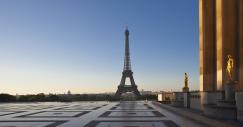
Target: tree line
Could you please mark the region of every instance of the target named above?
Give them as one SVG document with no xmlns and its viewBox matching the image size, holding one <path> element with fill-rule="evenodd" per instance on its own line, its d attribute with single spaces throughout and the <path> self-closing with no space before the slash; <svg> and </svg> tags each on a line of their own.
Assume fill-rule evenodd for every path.
<svg viewBox="0 0 243 127">
<path fill-rule="evenodd" d="M 64 94 L 46 94 L 42 93 L 29 95 L 14 95 L 6 94 L 2 93 L 4 94 L 0 94 L 0 102 L 64 102 L 81 101 L 120 101 L 116 99 L 115 100 L 114 95 L 110 94 L 70 94 L 72 95 Z M 158 96 L 154 95 L 143 95 L 138 98 L 140 100 L 156 100 Z"/>
</svg>

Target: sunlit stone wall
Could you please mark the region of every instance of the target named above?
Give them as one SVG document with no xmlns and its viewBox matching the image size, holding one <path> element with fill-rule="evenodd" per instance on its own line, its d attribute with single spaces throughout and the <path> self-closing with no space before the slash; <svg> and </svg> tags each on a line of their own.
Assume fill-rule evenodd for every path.
<svg viewBox="0 0 243 127">
<path fill-rule="evenodd" d="M 242 29 L 243 25 L 243 20 L 242 16 L 243 12 L 243 0 L 199 0 L 199 33 L 200 35 L 199 39 L 200 53 L 200 91 L 224 91 L 224 86 L 227 82 L 226 67 L 227 55 L 229 54 L 234 58 L 234 63 L 233 80 L 238 81 L 237 87 L 237 91 L 243 91 L 243 68 L 242 70 L 243 62 L 243 50 L 242 46 L 243 40 L 243 33 Z"/>
</svg>

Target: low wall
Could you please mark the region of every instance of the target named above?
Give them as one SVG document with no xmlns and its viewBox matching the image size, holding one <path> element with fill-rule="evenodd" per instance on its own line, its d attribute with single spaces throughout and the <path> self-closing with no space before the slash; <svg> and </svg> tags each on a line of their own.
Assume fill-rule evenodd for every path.
<svg viewBox="0 0 243 127">
<path fill-rule="evenodd" d="M 184 96 L 183 92 L 174 92 L 172 96 L 172 101 L 183 101 L 184 100 Z"/>
<path fill-rule="evenodd" d="M 183 101 L 184 103 L 184 93 L 182 92 L 173 92 L 172 98 L 171 101 L 171 105 L 177 107 L 183 107 L 184 106 Z"/>
<path fill-rule="evenodd" d="M 202 92 L 192 92 L 188 93 L 191 95 L 189 95 L 190 107 L 191 109 L 200 110 L 202 110 L 202 103 L 201 102 Z"/>
<path fill-rule="evenodd" d="M 221 94 L 220 92 L 201 92 L 201 103 L 204 105 L 208 105 L 209 104 L 210 105 L 215 104 L 218 102 L 216 101 L 222 99 Z"/>
</svg>

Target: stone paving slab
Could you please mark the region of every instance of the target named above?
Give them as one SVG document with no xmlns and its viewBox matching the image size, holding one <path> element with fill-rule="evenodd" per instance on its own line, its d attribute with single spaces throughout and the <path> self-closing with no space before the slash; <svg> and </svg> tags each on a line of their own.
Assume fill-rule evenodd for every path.
<svg viewBox="0 0 243 127">
<path fill-rule="evenodd" d="M 160 113 L 161 112 L 155 111 L 108 111 L 106 112 L 99 117 L 114 117 L 112 118 L 117 117 L 161 117 L 165 116 Z"/>
<path fill-rule="evenodd" d="M 0 116 L 4 116 L 12 114 L 21 113 L 25 111 L 0 111 Z"/>
<path fill-rule="evenodd" d="M 93 121 L 86 125 L 85 127 L 179 127 L 179 126 L 170 120 L 153 121 L 142 121 L 136 120 L 138 121 Z"/>
<path fill-rule="evenodd" d="M 0 126 L 3 127 L 57 127 L 57 126 L 62 124 L 68 121 L 37 121 L 31 120 L 33 121 L 0 121 Z"/>
<path fill-rule="evenodd" d="M 42 112 L 37 112 L 29 114 L 18 116 L 16 117 L 27 118 L 55 118 L 59 117 L 57 118 L 63 117 L 61 118 L 70 117 L 79 117 L 87 113 L 89 113 L 89 111 L 80 111 L 82 112 L 78 111 L 80 112 L 76 111 L 40 111 Z"/>
<path fill-rule="evenodd" d="M 61 103 L 56 102 L 44 103 L 12 103 L 0 104 L 0 127 L 204 127 L 195 122 L 178 116 L 174 116 L 168 112 L 155 107 L 151 102 L 147 103 L 142 101 L 135 101 L 133 102 L 83 102 Z"/>
</svg>

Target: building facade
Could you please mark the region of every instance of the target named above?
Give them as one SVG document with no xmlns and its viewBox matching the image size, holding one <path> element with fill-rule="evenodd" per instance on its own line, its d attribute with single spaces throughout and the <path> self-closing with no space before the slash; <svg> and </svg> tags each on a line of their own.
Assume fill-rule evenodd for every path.
<svg viewBox="0 0 243 127">
<path fill-rule="evenodd" d="M 213 104 L 224 107 L 224 104 L 221 104 L 221 102 L 225 102 L 225 98 L 228 88 L 226 87 L 229 80 L 233 81 L 235 98 L 233 99 L 231 104 L 235 106 L 237 111 L 238 119 L 243 121 L 243 108 L 242 104 L 243 100 L 243 39 L 243 0 L 199 0 L 199 35 L 200 57 L 200 91 L 202 91 L 201 100 L 202 105 L 209 105 Z M 232 60 L 231 64 L 229 64 L 229 55 Z M 225 107 L 225 111 L 229 109 Z M 208 110 L 205 107 L 204 110 Z"/>
</svg>

